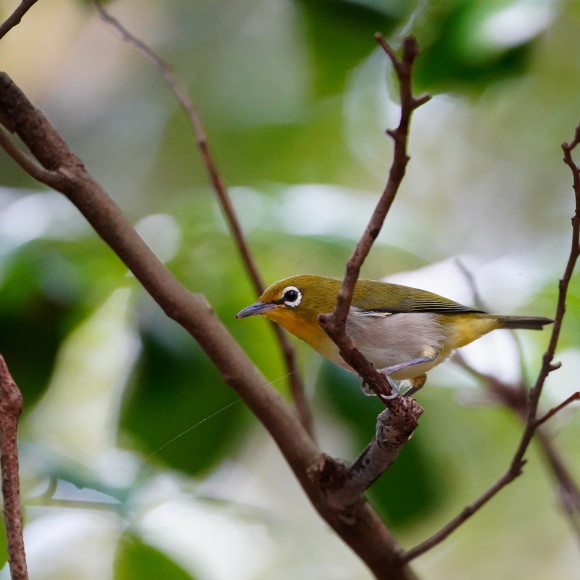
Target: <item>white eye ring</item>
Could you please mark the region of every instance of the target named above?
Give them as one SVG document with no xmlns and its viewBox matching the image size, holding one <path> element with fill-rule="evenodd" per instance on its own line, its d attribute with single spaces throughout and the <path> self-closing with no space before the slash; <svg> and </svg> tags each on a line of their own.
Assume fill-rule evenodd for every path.
<svg viewBox="0 0 580 580">
<path fill-rule="evenodd" d="M 302 299 L 302 295 L 300 291 L 295 286 L 289 286 L 283 289 L 282 295 L 282 299 L 285 305 L 292 307 L 296 307 L 300 304 Z"/>
</svg>

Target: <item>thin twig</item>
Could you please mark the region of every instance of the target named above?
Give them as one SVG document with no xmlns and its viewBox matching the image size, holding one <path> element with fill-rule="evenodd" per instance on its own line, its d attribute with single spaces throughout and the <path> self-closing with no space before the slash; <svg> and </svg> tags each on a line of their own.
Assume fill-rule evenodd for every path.
<svg viewBox="0 0 580 580">
<path fill-rule="evenodd" d="M 540 418 L 535 421 L 534 425 L 536 429 L 544 423 L 551 418 L 557 413 L 573 402 L 580 400 L 580 392 L 575 392 L 562 402 L 551 409 L 547 412 Z"/>
<path fill-rule="evenodd" d="M 536 429 L 537 439 L 550 470 L 550 474 L 554 477 L 557 488 L 556 496 L 564 514 L 568 519 L 575 534 L 580 542 L 580 489 L 575 482 L 568 467 L 561 455 L 552 443 L 550 434 L 538 428 L 546 421 L 559 411 L 580 397 L 580 393 L 575 393 L 563 402 L 555 407 L 544 416 L 536 421 Z M 508 384 L 490 374 L 485 374 L 475 370 L 472 366 L 467 363 L 460 353 L 456 353 L 453 360 L 480 381 L 493 398 L 513 411 L 518 418 L 525 422 L 527 413 L 527 389 L 523 379 L 514 384 Z M 465 277 L 472 291 L 476 305 L 480 308 L 487 310 L 481 299 L 473 274 L 461 260 L 457 258 L 456 262 Z M 520 365 L 523 369 L 523 350 L 515 331 L 510 331 L 517 349 Z"/>
<path fill-rule="evenodd" d="M 393 64 L 399 81 L 401 105 L 400 121 L 396 129 L 387 131 L 394 141 L 395 147 L 386 185 L 367 226 L 346 266 L 346 272 L 338 294 L 336 307 L 333 313 L 319 315 L 320 324 L 338 347 L 341 355 L 361 376 L 368 386 L 374 390 L 388 409 L 379 415 L 377 426 L 377 434 L 355 462 L 346 470 L 328 462 L 321 462 L 320 469 L 317 474 L 324 485 L 328 497 L 342 504 L 354 502 L 393 462 L 418 425 L 418 420 L 424 409 L 412 398 L 389 398 L 391 388 L 385 379 L 360 352 L 346 332 L 345 326 L 354 288 L 362 265 L 380 231 L 404 176 L 408 161 L 407 146 L 410 120 L 413 111 L 428 100 L 428 96 L 413 98 L 411 87 L 411 69 L 420 49 L 413 37 L 404 38 L 401 60 L 397 57 L 382 36 L 376 34 L 376 40 L 386 53 Z"/>
<path fill-rule="evenodd" d="M 101 19 L 120 34 L 123 40 L 137 49 L 158 69 L 189 121 L 211 182 L 243 262 L 258 296 L 262 294 L 265 286 L 246 239 L 232 203 L 226 186 L 215 163 L 204 128 L 197 110 L 183 85 L 173 71 L 170 65 L 142 40 L 137 37 L 115 18 L 106 11 L 98 0 L 94 0 L 95 7 Z M 288 373 L 288 380 L 298 414 L 303 424 L 312 435 L 313 430 L 311 414 L 305 397 L 304 388 L 297 366 L 295 349 L 283 329 L 276 324 L 271 323 L 279 343 Z"/>
<path fill-rule="evenodd" d="M 541 418 L 536 421 L 536 438 L 555 481 L 557 489 L 557 499 L 575 534 L 580 542 L 580 490 L 562 456 L 554 446 L 550 434 L 539 427 L 558 412 L 580 397 L 580 393 L 575 393 L 549 411 Z M 491 375 L 482 373 L 472 368 L 463 358 L 460 353 L 456 353 L 453 360 L 487 387 L 487 390 L 495 400 L 507 407 L 521 420 L 525 423 L 527 412 L 527 396 L 525 386 L 522 382 L 515 385 L 510 385 Z"/>
<path fill-rule="evenodd" d="M 396 129 L 387 131 L 394 141 L 394 152 L 386 185 L 367 226 L 346 265 L 345 275 L 338 294 L 336 307 L 332 315 L 320 315 L 320 322 L 325 330 L 340 349 L 341 355 L 349 364 L 359 372 L 368 385 L 379 395 L 390 395 L 390 388 L 385 380 L 359 353 L 345 331 L 345 327 L 355 285 L 358 279 L 361 267 L 381 230 L 387 214 L 391 207 L 405 174 L 406 166 L 408 162 L 407 145 L 410 120 L 414 110 L 429 100 L 428 94 L 415 99 L 412 94 L 411 73 L 415 59 L 419 52 L 418 44 L 413 37 L 404 38 L 401 59 L 399 59 L 383 37 L 378 33 L 375 38 L 394 66 L 399 82 L 401 109 L 399 125 Z"/>
<path fill-rule="evenodd" d="M 520 473 L 513 473 L 510 468 L 506 473 L 495 482 L 489 489 L 470 505 L 465 508 L 454 518 L 440 530 L 422 543 L 404 553 L 401 557 L 402 562 L 408 562 L 433 548 L 444 540 L 501 490 L 515 478 Z"/>
<path fill-rule="evenodd" d="M 4 22 L 0 26 L 0 39 L 2 39 L 9 31 L 20 23 L 22 18 L 25 14 L 38 0 L 23 0 L 20 4 Z"/>
<path fill-rule="evenodd" d="M 560 367 L 553 361 L 565 313 L 568 288 L 577 262 L 580 255 L 580 167 L 573 161 L 572 152 L 580 143 L 580 123 L 576 128 L 573 140 L 562 145 L 564 160 L 571 170 L 575 195 L 575 213 L 572 219 L 572 238 L 570 251 L 563 275 L 559 282 L 559 290 L 553 327 L 548 346 L 542 358 L 542 364 L 533 388 L 529 392 L 526 410 L 523 414 L 525 421 L 524 430 L 507 471 L 487 490 L 475 501 L 430 538 L 403 554 L 402 561 L 408 562 L 424 553 L 440 543 L 497 494 L 502 489 L 522 473 L 526 453 L 539 425 L 537 418 L 539 401 L 546 379 L 551 372 Z"/>
<path fill-rule="evenodd" d="M 8 155 L 30 175 L 35 179 L 43 183 L 51 182 L 59 177 L 57 172 L 47 170 L 39 165 L 31 158 L 14 144 L 4 129 L 0 127 L 0 145 Z"/>
<path fill-rule="evenodd" d="M 345 276 L 337 299 L 337 303 L 333 316 L 335 325 L 344 328 L 349 309 L 353 291 L 360 272 L 361 267 L 381 230 L 387 214 L 391 207 L 405 174 L 406 166 L 409 160 L 407 149 L 409 126 L 412 114 L 414 110 L 429 100 L 430 96 L 426 95 L 417 99 L 412 96 L 411 83 L 411 70 L 419 50 L 416 40 L 412 37 L 405 38 L 403 45 L 403 54 L 400 60 L 382 36 L 378 34 L 374 37 L 390 59 L 397 73 L 400 89 L 401 111 L 399 124 L 396 129 L 387 131 L 394 141 L 394 152 L 387 183 L 368 224 L 346 266 Z"/>
<path fill-rule="evenodd" d="M 568 290 L 576 264 L 580 255 L 580 167 L 573 161 L 572 152 L 580 142 L 580 123 L 576 128 L 574 137 L 572 141 L 561 145 L 564 155 L 564 161 L 571 169 L 573 180 L 573 187 L 575 194 L 575 213 L 572 219 L 572 235 L 570 252 L 562 278 L 559 280 L 556 313 L 548 347 L 542 358 L 542 364 L 537 379 L 529 394 L 526 422 L 526 426 L 518 449 L 513 460 L 514 465 L 521 462 L 535 431 L 536 425 L 536 419 L 539 401 L 546 379 L 551 372 L 558 369 L 560 365 L 552 362 L 554 358 L 561 330 L 566 309 L 566 302 Z"/>
<path fill-rule="evenodd" d="M 24 542 L 20 497 L 19 466 L 17 443 L 17 427 L 23 404 L 22 396 L 7 367 L 4 359 L 0 354 L 0 463 L 2 475 L 2 491 L 4 502 L 4 515 L 10 571 L 12 580 L 28 580 L 28 575 Z"/>
<path fill-rule="evenodd" d="M 472 295 L 472 299 L 474 306 L 482 310 L 488 310 L 482 298 L 473 273 L 469 267 L 464 262 L 461 258 L 457 257 L 454 261 L 464 278 Z"/>
</svg>

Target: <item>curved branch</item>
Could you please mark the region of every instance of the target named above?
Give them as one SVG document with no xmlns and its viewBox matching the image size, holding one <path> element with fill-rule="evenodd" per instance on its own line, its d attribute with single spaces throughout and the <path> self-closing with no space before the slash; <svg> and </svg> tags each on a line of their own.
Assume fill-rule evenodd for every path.
<svg viewBox="0 0 580 580">
<path fill-rule="evenodd" d="M 261 295 L 265 286 L 246 239 L 230 198 L 227 188 L 219 172 L 210 148 L 206 133 L 198 113 L 184 86 L 177 77 L 168 63 L 143 41 L 137 37 L 115 18 L 106 11 L 98 0 L 94 0 L 94 4 L 101 19 L 119 33 L 124 41 L 133 46 L 151 62 L 160 72 L 184 113 L 190 124 L 212 185 L 233 238 L 257 295 Z M 312 436 L 313 431 L 311 414 L 305 397 L 303 385 L 297 367 L 295 350 L 287 335 L 279 325 L 271 323 L 279 343 L 288 373 L 288 380 L 297 411 L 303 424 Z"/>
</svg>

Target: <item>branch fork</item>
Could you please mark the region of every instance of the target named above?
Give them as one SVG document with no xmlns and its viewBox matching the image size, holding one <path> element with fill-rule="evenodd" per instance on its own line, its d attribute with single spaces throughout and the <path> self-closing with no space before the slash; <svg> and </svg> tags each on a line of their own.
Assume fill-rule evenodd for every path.
<svg viewBox="0 0 580 580">
<path fill-rule="evenodd" d="M 377 418 L 375 437 L 351 465 L 322 453 L 309 469 L 309 476 L 319 484 L 329 503 L 339 509 L 346 509 L 361 501 L 366 490 L 392 465 L 404 445 L 411 437 L 418 424 L 418 419 L 423 410 L 412 398 L 402 398 L 398 407 L 393 411 L 386 409 L 381 412 Z"/>
</svg>

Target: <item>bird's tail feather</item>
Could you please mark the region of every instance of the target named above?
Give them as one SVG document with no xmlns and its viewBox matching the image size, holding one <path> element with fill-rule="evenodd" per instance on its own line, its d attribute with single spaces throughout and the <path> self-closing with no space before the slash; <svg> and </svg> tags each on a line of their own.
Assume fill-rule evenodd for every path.
<svg viewBox="0 0 580 580">
<path fill-rule="evenodd" d="M 545 325 L 552 324 L 555 320 L 543 317 L 519 316 L 497 316 L 498 323 L 502 324 L 502 328 L 511 329 L 524 329 L 541 330 Z"/>
</svg>

